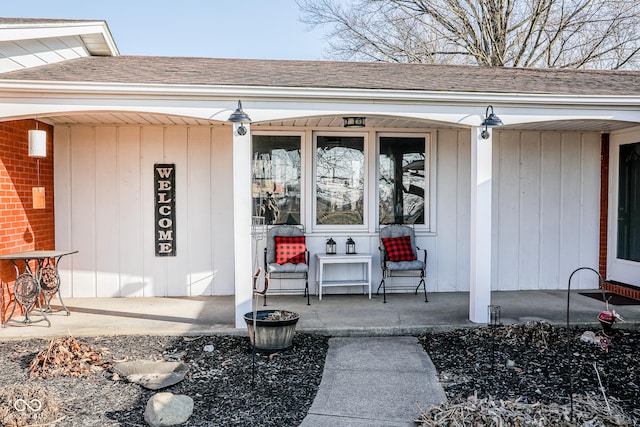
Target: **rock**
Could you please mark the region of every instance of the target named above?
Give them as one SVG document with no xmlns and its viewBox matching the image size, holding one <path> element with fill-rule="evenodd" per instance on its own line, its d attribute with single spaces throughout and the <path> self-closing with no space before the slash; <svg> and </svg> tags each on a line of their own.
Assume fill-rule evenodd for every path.
<svg viewBox="0 0 640 427">
<path fill-rule="evenodd" d="M 139 384 L 148 389 L 157 390 L 177 383 L 183 380 L 189 369 L 188 365 L 182 362 L 157 362 L 146 360 L 114 363 L 113 368 L 114 372 L 119 375 L 126 378 L 128 381 Z"/>
<path fill-rule="evenodd" d="M 599 344 L 599 339 L 595 334 L 594 332 L 590 331 L 586 331 L 580 336 L 580 341 L 588 343 L 597 344 Z"/>
<path fill-rule="evenodd" d="M 173 362 L 178 362 L 182 360 L 186 354 L 186 352 L 182 352 L 166 354 L 163 355 L 163 359 L 166 361 Z"/>
<path fill-rule="evenodd" d="M 204 346 L 204 351 L 207 352 L 213 352 L 214 350 L 214 346 L 212 345 L 208 345 Z"/>
<path fill-rule="evenodd" d="M 144 415 L 144 419 L 150 427 L 165 427 L 179 425 L 185 423 L 191 416 L 193 412 L 194 403 L 191 397 L 184 395 L 176 395 L 166 392 L 161 392 L 152 396 L 147 403 Z"/>
</svg>

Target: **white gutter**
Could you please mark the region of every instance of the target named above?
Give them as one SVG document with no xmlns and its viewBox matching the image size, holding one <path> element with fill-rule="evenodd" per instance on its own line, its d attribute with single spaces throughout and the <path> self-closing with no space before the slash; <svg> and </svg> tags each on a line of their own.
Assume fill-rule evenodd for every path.
<svg viewBox="0 0 640 427">
<path fill-rule="evenodd" d="M 45 98 L 49 95 L 68 94 L 94 96 L 98 95 L 109 96 L 152 96 L 189 97 L 231 97 L 247 99 L 251 98 L 329 100 L 381 102 L 440 102 L 486 104 L 579 106 L 597 106 L 640 107 L 640 96 L 582 95 L 502 93 L 480 92 L 455 92 L 408 90 L 334 88 L 267 87 L 261 86 L 192 85 L 134 84 L 120 83 L 27 81 L 0 79 L 0 93 L 8 93 L 37 94 L 39 98 Z"/>
</svg>

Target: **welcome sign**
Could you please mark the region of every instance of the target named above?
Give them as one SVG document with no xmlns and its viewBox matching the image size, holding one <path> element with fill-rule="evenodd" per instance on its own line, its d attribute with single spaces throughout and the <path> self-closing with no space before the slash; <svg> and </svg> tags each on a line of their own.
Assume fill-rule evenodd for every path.
<svg viewBox="0 0 640 427">
<path fill-rule="evenodd" d="M 175 203 L 175 164 L 154 164 L 155 211 L 155 248 L 156 256 L 176 256 L 176 226 Z"/>
</svg>

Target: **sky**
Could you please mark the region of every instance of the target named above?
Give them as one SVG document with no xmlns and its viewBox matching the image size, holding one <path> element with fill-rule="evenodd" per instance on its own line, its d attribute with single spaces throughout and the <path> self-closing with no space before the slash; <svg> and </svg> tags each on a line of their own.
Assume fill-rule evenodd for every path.
<svg viewBox="0 0 640 427">
<path fill-rule="evenodd" d="M 187 56 L 229 58 L 280 59 L 303 59 L 307 60 L 326 59 L 322 49 L 328 45 L 324 39 L 326 30 L 322 28 L 311 29 L 299 20 L 301 13 L 295 0 L 88 0 L 2 0 L 0 11 L 2 17 L 106 20 L 121 55 Z"/>
</svg>

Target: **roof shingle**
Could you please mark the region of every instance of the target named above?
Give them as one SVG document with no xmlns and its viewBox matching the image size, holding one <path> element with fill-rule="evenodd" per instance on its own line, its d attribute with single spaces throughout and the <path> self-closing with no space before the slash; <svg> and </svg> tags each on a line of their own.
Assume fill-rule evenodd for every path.
<svg viewBox="0 0 640 427">
<path fill-rule="evenodd" d="M 221 85 L 312 88 L 340 88 L 450 92 L 471 92 L 582 95 L 640 95 L 640 72 L 634 71 L 583 70 L 567 69 L 534 69 L 445 65 L 316 61 L 232 59 L 179 57 L 128 56 L 86 57 L 38 67 L 1 74 L 0 80 L 24 80 L 45 81 L 183 85 Z"/>
</svg>

